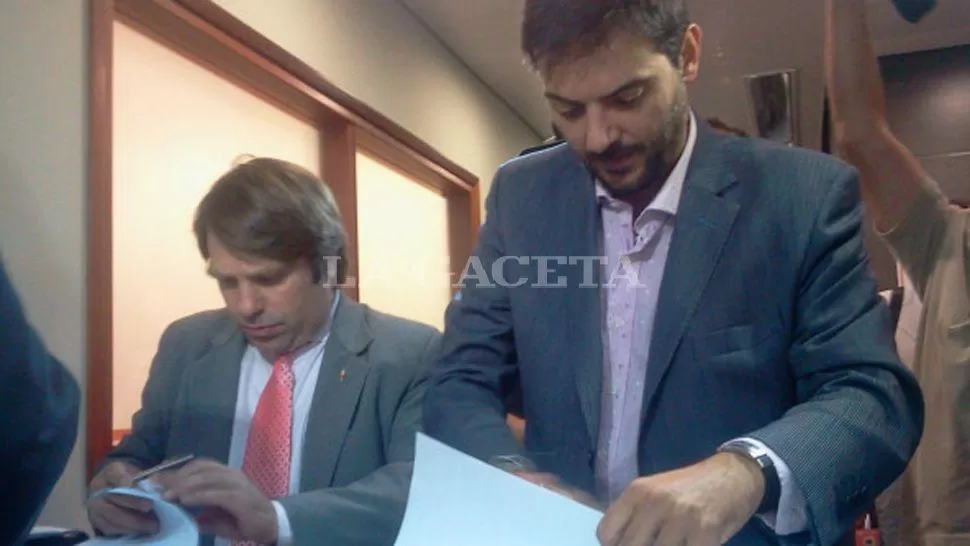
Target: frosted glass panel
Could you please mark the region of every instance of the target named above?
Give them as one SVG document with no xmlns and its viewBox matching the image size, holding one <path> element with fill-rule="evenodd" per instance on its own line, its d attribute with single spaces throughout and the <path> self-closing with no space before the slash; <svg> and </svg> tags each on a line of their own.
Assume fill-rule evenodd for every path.
<svg viewBox="0 0 970 546">
<path fill-rule="evenodd" d="M 214 282 L 205 275 L 205 265 L 197 250 L 191 228 L 194 209 L 210 185 L 242 154 L 278 157 L 320 172 L 320 140 L 316 129 L 124 25 L 115 24 L 114 49 L 113 175 L 114 429 L 129 429 L 131 415 L 140 405 L 140 396 L 159 337 L 169 323 L 187 314 L 224 306 Z"/>
<path fill-rule="evenodd" d="M 443 329 L 444 312 L 451 298 L 449 270 L 447 201 L 443 196 L 423 186 L 366 154 L 357 153 L 358 248 L 360 300 L 376 309 Z"/>
</svg>

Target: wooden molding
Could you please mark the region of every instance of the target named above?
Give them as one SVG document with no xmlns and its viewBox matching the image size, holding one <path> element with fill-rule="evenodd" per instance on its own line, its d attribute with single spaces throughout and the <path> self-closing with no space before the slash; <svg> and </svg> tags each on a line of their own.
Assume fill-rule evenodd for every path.
<svg viewBox="0 0 970 546">
<path fill-rule="evenodd" d="M 226 35 L 245 45 L 245 48 L 311 87 L 322 95 L 324 105 L 364 132 L 371 133 L 377 138 L 391 142 L 405 150 L 426 159 L 436 169 L 443 170 L 472 185 L 477 183 L 476 177 L 407 130 L 366 104 L 347 93 L 329 81 L 309 65 L 256 31 L 211 0 L 173 0 Z M 146 0 L 127 0 L 138 4 Z"/>
<path fill-rule="evenodd" d="M 88 207 L 88 236 L 86 322 L 86 460 L 89 480 L 97 462 L 103 458 L 111 444 L 113 388 L 112 357 L 112 207 L 112 96 L 113 0 L 89 0 L 89 55 L 90 77 L 89 104 L 89 139 L 90 145 Z"/>
<path fill-rule="evenodd" d="M 356 128 L 344 122 L 338 125 L 324 126 L 321 132 L 322 160 L 322 178 L 330 187 L 341 213 L 347 240 L 346 257 L 348 264 L 346 273 L 348 281 L 342 291 L 355 300 L 359 301 L 359 272 L 357 223 Z"/>
<path fill-rule="evenodd" d="M 359 149 L 370 153 L 445 196 L 448 201 L 449 243 L 453 273 L 460 274 L 473 248 L 478 229 L 480 204 L 477 178 L 408 131 L 331 83 L 308 65 L 242 22 L 211 0 L 90 0 L 90 135 L 89 242 L 87 300 L 87 413 L 86 417 L 87 465 L 89 480 L 95 466 L 114 446 L 112 407 L 113 398 L 112 289 L 112 91 L 113 24 L 118 20 L 153 38 L 178 53 L 320 129 L 322 146 L 322 176 L 331 188 L 341 210 L 348 239 L 348 274 L 356 283 L 345 288 L 348 295 L 358 300 L 357 205 L 356 154 Z"/>
<path fill-rule="evenodd" d="M 111 440 L 112 444 L 112 448 L 116 446 L 131 432 L 131 429 L 116 429 L 112 431 Z"/>
</svg>

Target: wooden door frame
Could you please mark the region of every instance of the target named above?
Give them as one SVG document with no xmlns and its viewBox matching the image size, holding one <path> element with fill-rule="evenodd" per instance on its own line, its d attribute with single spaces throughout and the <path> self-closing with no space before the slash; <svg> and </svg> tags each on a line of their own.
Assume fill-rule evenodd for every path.
<svg viewBox="0 0 970 546">
<path fill-rule="evenodd" d="M 211 0 L 88 0 L 90 41 L 89 150 L 87 293 L 86 451 L 88 478 L 113 445 L 112 198 L 112 95 L 113 24 L 118 20 L 149 36 L 186 57 L 318 128 L 321 134 L 322 177 L 332 189 L 341 211 L 347 233 L 348 276 L 357 279 L 357 154 L 360 149 L 398 169 L 411 178 L 435 190 L 447 200 L 451 273 L 456 282 L 474 246 L 480 220 L 478 178 L 379 112 L 338 88 L 301 60 L 250 27 Z M 355 284 L 344 291 L 357 300 L 360 290 Z"/>
</svg>

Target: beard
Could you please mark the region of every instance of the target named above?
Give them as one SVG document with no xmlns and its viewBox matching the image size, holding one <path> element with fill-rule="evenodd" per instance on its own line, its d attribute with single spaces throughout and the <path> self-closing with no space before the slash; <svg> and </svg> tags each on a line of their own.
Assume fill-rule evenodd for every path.
<svg viewBox="0 0 970 546">
<path fill-rule="evenodd" d="M 625 145 L 620 142 L 615 142 L 602 152 L 587 155 L 587 166 L 609 190 L 612 195 L 619 198 L 635 194 L 658 184 L 662 184 L 669 174 L 677 160 L 679 149 L 688 126 L 688 102 L 684 84 L 680 83 L 675 93 L 674 99 L 663 120 L 660 130 L 650 142 Z M 646 158 L 644 171 L 637 183 L 627 186 L 620 186 L 610 183 L 608 177 L 597 172 L 595 165 L 600 162 L 607 162 L 628 157 L 638 154 Z"/>
</svg>

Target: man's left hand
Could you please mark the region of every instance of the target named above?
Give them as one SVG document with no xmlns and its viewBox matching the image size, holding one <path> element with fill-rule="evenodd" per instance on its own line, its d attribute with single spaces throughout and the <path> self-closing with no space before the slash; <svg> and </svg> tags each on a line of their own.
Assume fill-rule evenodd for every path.
<svg viewBox="0 0 970 546">
<path fill-rule="evenodd" d="M 602 546 L 715 546 L 723 544 L 736 534 L 753 516 L 764 494 L 764 479 L 756 463 L 734 453 L 719 453 L 701 462 L 688 467 L 635 480 L 609 509 L 598 527 L 597 534 Z"/>
<path fill-rule="evenodd" d="M 178 470 L 155 478 L 164 489 L 163 499 L 178 503 L 184 507 L 201 509 L 196 518 L 201 532 L 232 540 L 247 540 L 262 544 L 275 544 L 278 539 L 278 525 L 276 512 L 270 500 L 257 489 L 241 472 L 214 461 L 195 460 Z"/>
</svg>

